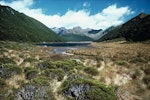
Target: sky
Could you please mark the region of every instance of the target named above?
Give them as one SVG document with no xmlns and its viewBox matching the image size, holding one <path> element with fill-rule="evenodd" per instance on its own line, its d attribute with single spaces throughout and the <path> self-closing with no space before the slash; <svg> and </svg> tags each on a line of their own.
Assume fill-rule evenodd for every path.
<svg viewBox="0 0 150 100">
<path fill-rule="evenodd" d="M 142 12 L 144 12 L 150 14 L 150 0 L 0 0 L 0 4 L 9 6 L 18 11 L 25 14 L 38 20 L 50 28 L 57 27 L 65 27 L 69 29 L 73 28 L 74 27 L 79 26 L 83 28 L 101 29 L 105 29 L 111 26 L 116 26 L 121 24 L 127 21 Z"/>
</svg>

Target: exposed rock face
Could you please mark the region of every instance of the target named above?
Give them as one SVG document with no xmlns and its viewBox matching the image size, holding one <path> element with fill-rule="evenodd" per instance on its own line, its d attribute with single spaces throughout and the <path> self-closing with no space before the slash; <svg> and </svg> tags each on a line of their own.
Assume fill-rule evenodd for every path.
<svg viewBox="0 0 150 100">
<path fill-rule="evenodd" d="M 55 100 L 53 96 L 49 93 L 48 94 L 48 89 L 50 89 L 46 86 L 41 87 L 30 85 L 26 85 L 23 87 L 18 91 L 17 90 L 16 96 L 16 100 Z"/>
</svg>

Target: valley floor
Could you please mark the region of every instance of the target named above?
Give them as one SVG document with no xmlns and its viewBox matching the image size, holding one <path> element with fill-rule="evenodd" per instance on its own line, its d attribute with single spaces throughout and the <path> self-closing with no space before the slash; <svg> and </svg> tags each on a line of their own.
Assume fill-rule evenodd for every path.
<svg viewBox="0 0 150 100">
<path fill-rule="evenodd" d="M 67 55 L 57 54 L 54 52 L 54 48 L 50 47 L 34 46 L 35 45 L 21 43 L 0 41 L 0 99 L 5 100 L 15 99 L 18 100 L 28 99 L 45 100 L 68 100 L 72 99 L 79 100 L 100 100 L 101 97 L 105 100 L 149 100 L 150 96 L 150 43 L 148 42 L 131 43 L 125 41 L 92 43 L 90 48 L 84 48 L 80 49 L 68 50 L 67 52 L 74 55 Z"/>
</svg>

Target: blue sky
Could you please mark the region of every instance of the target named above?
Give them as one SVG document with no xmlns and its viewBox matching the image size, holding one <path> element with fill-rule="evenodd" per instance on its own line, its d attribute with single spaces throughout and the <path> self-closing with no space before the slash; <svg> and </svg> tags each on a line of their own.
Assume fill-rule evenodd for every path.
<svg viewBox="0 0 150 100">
<path fill-rule="evenodd" d="M 149 13 L 150 15 L 150 8 L 149 3 L 150 5 L 150 0 L 0 0 L 0 4 L 9 6 L 20 12 L 22 12 L 29 16 L 30 16 L 40 21 L 50 28 L 53 27 L 61 27 L 72 28 L 76 26 L 80 26 L 83 28 L 105 29 L 113 25 L 115 26 L 123 23 L 142 12 Z"/>
</svg>

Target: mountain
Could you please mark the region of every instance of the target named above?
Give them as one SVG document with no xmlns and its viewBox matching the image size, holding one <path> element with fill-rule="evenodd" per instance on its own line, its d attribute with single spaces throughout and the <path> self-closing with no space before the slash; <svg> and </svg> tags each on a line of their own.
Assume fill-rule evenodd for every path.
<svg viewBox="0 0 150 100">
<path fill-rule="evenodd" d="M 84 36 L 73 34 L 68 34 L 60 36 L 65 40 L 68 41 L 95 41 L 91 38 L 86 36 Z"/>
<path fill-rule="evenodd" d="M 61 38 L 57 35 L 51 30 L 44 25 L 40 22 L 30 17 L 29 17 L 22 13 L 20 13 L 11 8 L 7 6 L 4 6 L 0 5 L 0 40 L 19 41 L 17 42 L 43 42 L 43 41 L 47 42 L 56 41 L 61 41 Z"/>
<path fill-rule="evenodd" d="M 117 38 L 124 38 L 129 41 L 140 41 L 149 40 L 150 38 L 150 16 L 149 14 L 141 13 L 140 14 L 130 20 L 123 24 L 119 26 L 118 26 L 112 30 L 110 31 L 98 40 L 99 41 L 109 40 Z"/>
<path fill-rule="evenodd" d="M 103 30 L 101 29 L 97 30 L 88 28 L 84 29 L 83 29 L 79 26 L 75 26 L 77 27 L 73 27 L 72 29 L 67 29 L 63 27 L 59 28 L 54 27 L 54 28 L 51 29 L 64 39 L 68 40 L 69 41 L 79 41 L 77 40 L 82 41 L 90 41 L 97 40 L 100 35 L 102 34 Z"/>
</svg>

